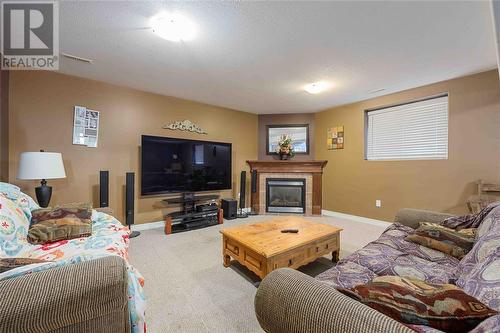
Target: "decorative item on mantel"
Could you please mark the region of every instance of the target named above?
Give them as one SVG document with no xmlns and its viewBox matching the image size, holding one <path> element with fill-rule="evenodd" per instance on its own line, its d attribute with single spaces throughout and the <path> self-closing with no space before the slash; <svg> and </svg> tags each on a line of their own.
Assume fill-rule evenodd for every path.
<svg viewBox="0 0 500 333">
<path fill-rule="evenodd" d="M 184 120 L 182 121 L 177 121 L 169 124 L 162 127 L 163 129 L 176 130 L 187 131 L 196 133 L 201 134 L 206 134 L 208 133 L 201 128 L 201 127 L 194 123 L 189 120 Z"/>
<path fill-rule="evenodd" d="M 293 142 L 290 136 L 286 134 L 283 134 L 278 141 L 278 145 L 277 152 L 279 155 L 281 160 L 286 160 L 294 156 L 293 143 Z"/>
</svg>

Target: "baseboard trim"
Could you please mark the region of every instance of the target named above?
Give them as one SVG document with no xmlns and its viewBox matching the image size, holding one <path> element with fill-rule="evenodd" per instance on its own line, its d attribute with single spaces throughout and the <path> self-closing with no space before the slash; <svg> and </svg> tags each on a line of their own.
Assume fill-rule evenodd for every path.
<svg viewBox="0 0 500 333">
<path fill-rule="evenodd" d="M 141 231 L 159 228 L 164 228 L 165 222 L 163 221 L 160 221 L 156 222 L 152 222 L 140 224 L 136 224 L 132 225 L 131 230 L 134 231 Z"/>
<path fill-rule="evenodd" d="M 382 227 L 387 227 L 391 222 L 373 219 L 344 213 L 326 210 L 322 210 L 322 215 L 331 217 L 335 217 L 353 220 L 359 222 Z M 131 230 L 134 231 L 141 231 L 160 228 L 164 228 L 165 222 L 163 221 L 158 221 L 156 222 L 152 222 L 140 224 L 133 224 Z M 244 211 L 247 210 L 249 211 L 249 209 L 244 209 Z"/>
<path fill-rule="evenodd" d="M 373 219 L 360 216 L 352 215 L 344 213 L 326 210 L 322 210 L 322 215 L 326 216 L 342 218 L 348 219 L 363 223 L 372 225 L 385 227 L 390 226 L 391 222 Z"/>
</svg>

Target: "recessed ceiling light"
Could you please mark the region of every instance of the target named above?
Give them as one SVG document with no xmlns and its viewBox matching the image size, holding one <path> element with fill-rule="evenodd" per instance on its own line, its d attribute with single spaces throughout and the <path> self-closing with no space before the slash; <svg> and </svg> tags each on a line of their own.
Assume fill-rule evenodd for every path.
<svg viewBox="0 0 500 333">
<path fill-rule="evenodd" d="M 178 13 L 172 13 L 162 12 L 152 18 L 150 23 L 154 33 L 167 40 L 179 42 L 189 40 L 193 38 L 196 32 L 194 24 L 188 19 L 184 16 Z"/>
<path fill-rule="evenodd" d="M 317 94 L 322 92 L 326 90 L 330 87 L 330 84 L 328 82 L 322 81 L 318 81 L 320 82 L 316 82 L 308 84 L 305 87 L 304 85 L 304 90 L 307 92 L 311 94 Z"/>
</svg>

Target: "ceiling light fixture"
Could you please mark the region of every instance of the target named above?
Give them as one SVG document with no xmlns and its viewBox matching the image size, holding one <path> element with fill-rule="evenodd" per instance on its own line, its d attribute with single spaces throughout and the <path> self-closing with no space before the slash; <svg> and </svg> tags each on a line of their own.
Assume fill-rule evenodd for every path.
<svg viewBox="0 0 500 333">
<path fill-rule="evenodd" d="M 189 40 L 193 38 L 196 32 L 194 24 L 188 19 L 184 16 L 178 13 L 172 13 L 162 12 L 152 18 L 150 23 L 154 33 L 167 40 L 176 42 Z"/>
<path fill-rule="evenodd" d="M 320 82 L 316 82 L 308 84 L 305 87 L 304 85 L 304 90 L 309 93 L 312 94 L 317 94 L 322 92 L 326 90 L 330 87 L 330 84 L 324 81 L 318 81 Z"/>
</svg>

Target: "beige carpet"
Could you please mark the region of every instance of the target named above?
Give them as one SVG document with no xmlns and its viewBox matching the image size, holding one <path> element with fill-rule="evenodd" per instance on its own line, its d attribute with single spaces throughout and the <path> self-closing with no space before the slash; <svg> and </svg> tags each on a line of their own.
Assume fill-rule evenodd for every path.
<svg viewBox="0 0 500 333">
<path fill-rule="evenodd" d="M 222 225 L 166 236 L 161 228 L 143 231 L 139 237 L 131 240 L 130 249 L 130 261 L 145 277 L 145 290 L 148 301 L 147 316 L 148 332 L 191 332 L 195 333 L 212 332 L 262 332 L 254 315 L 253 302 L 259 279 L 251 272 L 236 263 L 229 268 L 224 268 L 222 264 L 220 228 L 262 221 L 270 216 L 255 216 L 250 218 L 227 221 Z M 335 225 L 344 229 L 341 235 L 341 258 L 360 248 L 380 235 L 384 227 L 350 220 L 331 217 L 314 217 L 309 220 Z M 314 276 L 331 267 L 330 255 L 300 269 L 307 274 Z"/>
</svg>

